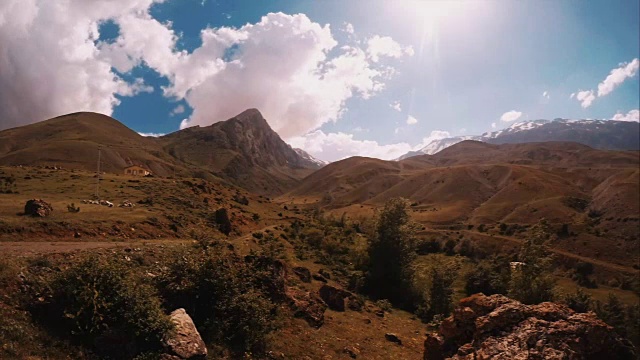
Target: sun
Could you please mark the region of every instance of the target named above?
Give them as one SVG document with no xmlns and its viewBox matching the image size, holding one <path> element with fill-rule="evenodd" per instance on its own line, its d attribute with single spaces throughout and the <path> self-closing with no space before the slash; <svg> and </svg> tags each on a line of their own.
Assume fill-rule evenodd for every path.
<svg viewBox="0 0 640 360">
<path fill-rule="evenodd" d="M 425 20 L 436 21 L 436 22 L 456 15 L 463 6 L 463 1 L 459 0 L 416 0 L 414 1 L 410 1 L 408 5 L 413 8 L 413 11 L 418 15 Z"/>
</svg>

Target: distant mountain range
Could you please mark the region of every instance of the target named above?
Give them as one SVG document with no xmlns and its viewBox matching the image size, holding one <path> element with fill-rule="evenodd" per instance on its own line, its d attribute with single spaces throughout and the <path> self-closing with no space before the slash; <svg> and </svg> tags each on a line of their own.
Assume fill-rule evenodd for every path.
<svg viewBox="0 0 640 360">
<path fill-rule="evenodd" d="M 531 142 L 564 141 L 581 143 L 597 149 L 620 150 L 640 150 L 640 126 L 638 122 L 631 122 L 608 120 L 572 120 L 559 118 L 552 120 L 538 120 L 517 122 L 505 129 L 476 136 L 459 136 L 434 140 L 419 150 L 408 153 L 395 160 L 400 160 L 425 154 L 432 155 L 464 140 L 474 140 L 494 144 L 525 143 Z"/>
</svg>

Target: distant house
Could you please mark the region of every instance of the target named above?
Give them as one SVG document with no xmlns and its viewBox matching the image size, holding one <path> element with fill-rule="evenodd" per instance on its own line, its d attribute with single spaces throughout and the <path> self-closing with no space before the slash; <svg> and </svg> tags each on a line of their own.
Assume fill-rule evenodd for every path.
<svg viewBox="0 0 640 360">
<path fill-rule="evenodd" d="M 133 166 L 126 167 L 124 170 L 124 174 L 126 175 L 141 176 L 145 176 L 151 174 L 151 172 L 147 169 L 141 166 L 137 165 L 131 165 Z"/>
</svg>

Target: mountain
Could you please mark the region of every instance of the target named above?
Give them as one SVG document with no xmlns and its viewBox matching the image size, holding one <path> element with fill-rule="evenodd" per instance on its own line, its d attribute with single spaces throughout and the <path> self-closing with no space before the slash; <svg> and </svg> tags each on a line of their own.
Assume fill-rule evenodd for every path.
<svg viewBox="0 0 640 360">
<path fill-rule="evenodd" d="M 319 168 L 327 165 L 329 162 L 315 158 L 303 150 L 299 148 L 294 148 L 294 151 L 301 157 L 309 163 L 314 165 L 318 167 Z"/>
<path fill-rule="evenodd" d="M 204 127 L 195 126 L 166 135 L 158 139 L 167 153 L 185 163 L 204 169 L 224 178 L 226 178 L 250 191 L 267 194 L 280 193 L 296 184 L 302 178 L 322 166 L 308 154 L 301 154 L 283 141 L 276 132 L 272 130 L 259 111 L 255 109 L 249 109 L 230 119 Z"/>
<path fill-rule="evenodd" d="M 300 150 L 294 150 L 273 131 L 257 109 L 250 109 L 226 121 L 217 122 L 210 126 L 188 128 L 157 138 L 142 136 L 111 117 L 94 113 L 76 113 L 58 117 L 37 123 L 0 132 L 0 165 L 54 165 L 95 171 L 98 160 L 98 148 L 101 153 L 101 171 L 121 173 L 125 167 L 133 164 L 147 166 L 155 175 L 166 176 L 175 174 L 222 180 L 261 194 L 279 194 L 296 185 L 298 181 L 323 165 L 323 163 Z"/>
<path fill-rule="evenodd" d="M 95 171 L 98 160 L 98 149 L 101 149 L 101 170 L 120 174 L 126 166 L 137 164 L 145 165 L 155 173 L 161 175 L 171 174 L 174 170 L 183 171 L 184 167 L 163 151 L 162 147 L 153 138 L 145 138 L 111 117 L 97 113 L 81 112 L 57 117 L 49 120 L 16 128 L 0 131 L 0 165 L 53 165 Z"/>
<path fill-rule="evenodd" d="M 538 120 L 517 122 L 505 129 L 476 136 L 460 136 L 434 140 L 420 150 L 409 152 L 396 160 L 402 160 L 414 156 L 426 154 L 434 154 L 448 147 L 465 140 L 473 140 L 496 144 L 559 141 L 581 143 L 597 149 L 622 150 L 640 150 L 640 140 L 638 136 L 640 132 L 640 125 L 636 122 L 631 122 L 608 120 L 572 120 L 559 118 L 554 120 Z"/>
<path fill-rule="evenodd" d="M 505 223 L 520 226 L 531 226 L 544 218 L 556 226 L 567 224 L 584 230 L 588 228 L 591 233 L 582 233 L 576 240 L 562 242 L 557 246 L 576 253 L 606 251 L 609 257 L 622 263 L 629 262 L 628 251 L 637 251 L 637 224 L 640 207 L 637 200 L 640 196 L 640 157 L 638 151 L 611 151 L 594 149 L 582 144 L 561 142 L 506 144 L 499 145 L 467 140 L 447 148 L 434 155 L 422 155 L 399 161 L 384 161 L 376 159 L 355 157 L 329 164 L 301 181 L 299 185 L 281 197 L 282 201 L 300 204 L 313 204 L 338 215 L 345 212 L 352 217 L 364 216 L 394 197 L 404 197 L 412 202 L 412 219 L 428 226 L 474 226 Z M 587 246 L 577 246 L 577 239 L 585 239 Z M 603 234 L 607 230 L 606 239 L 592 234 Z"/>
</svg>

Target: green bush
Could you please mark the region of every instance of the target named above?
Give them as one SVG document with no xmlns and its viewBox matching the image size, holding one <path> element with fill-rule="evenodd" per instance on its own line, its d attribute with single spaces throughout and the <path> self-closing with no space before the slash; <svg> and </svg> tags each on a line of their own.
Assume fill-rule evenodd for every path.
<svg viewBox="0 0 640 360">
<path fill-rule="evenodd" d="M 158 286 L 169 308 L 184 308 L 193 320 L 206 342 L 228 346 L 233 352 L 242 353 L 248 351 L 256 352 L 263 350 L 266 336 L 273 328 L 275 308 L 266 293 L 260 280 L 268 277 L 260 270 L 248 265 L 236 255 L 223 254 L 220 249 L 209 249 L 212 251 L 202 251 L 191 249 L 176 256 L 177 261 L 172 262 L 165 273 L 159 277 Z"/>
<path fill-rule="evenodd" d="M 120 260 L 113 258 L 103 258 L 95 256 L 82 261 L 55 275 L 49 280 L 45 280 L 39 292 L 47 294 L 44 301 L 35 300 L 30 309 L 37 319 L 45 321 L 45 325 L 51 326 L 87 345 L 96 347 L 98 351 L 120 358 L 129 358 L 139 353 L 160 348 L 162 338 L 172 329 L 173 325 L 161 307 L 161 303 L 153 288 L 148 285 L 136 283 L 125 264 Z M 111 342 L 116 342 L 127 346 L 107 346 Z"/>
<path fill-rule="evenodd" d="M 481 262 L 466 274 L 465 289 L 465 294 L 470 295 L 480 293 L 487 295 L 500 294 L 507 294 L 510 277 L 509 261 L 504 257 L 495 257 Z"/>
</svg>

